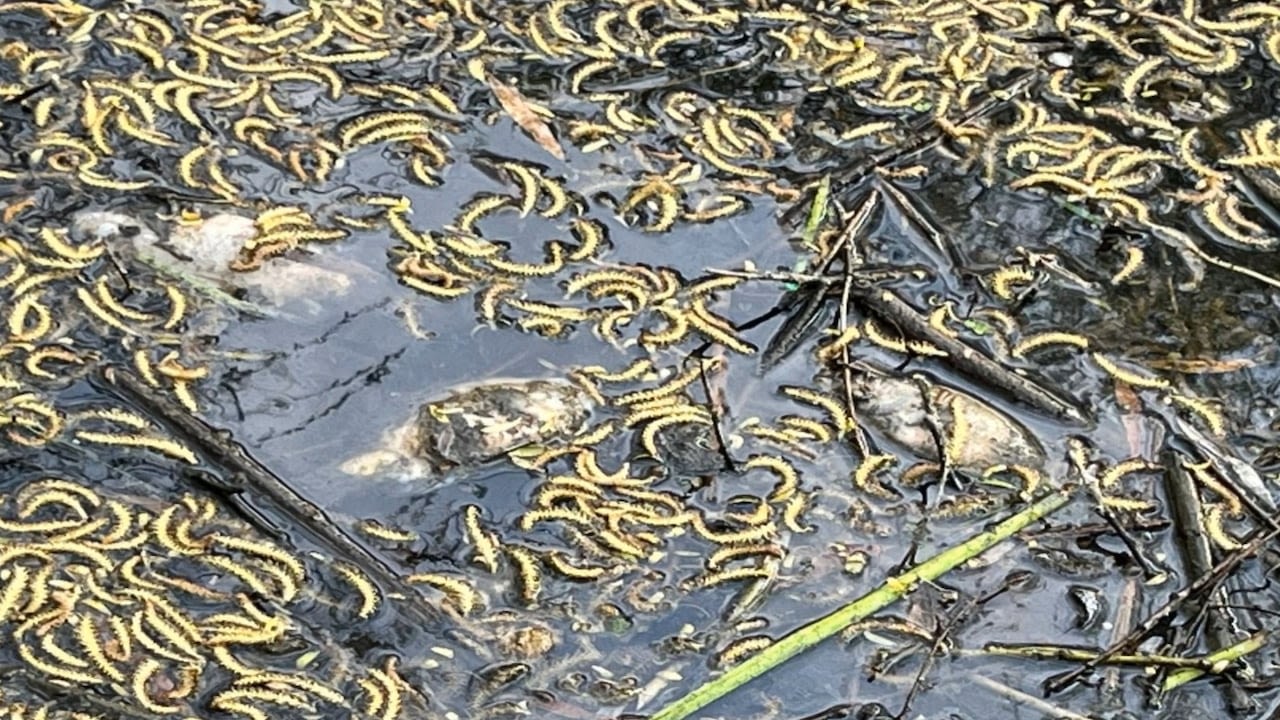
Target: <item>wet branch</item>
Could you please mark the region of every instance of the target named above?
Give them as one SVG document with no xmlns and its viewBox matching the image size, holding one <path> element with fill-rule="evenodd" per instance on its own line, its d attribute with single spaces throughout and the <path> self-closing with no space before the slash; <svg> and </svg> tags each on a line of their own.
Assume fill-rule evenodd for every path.
<svg viewBox="0 0 1280 720">
<path fill-rule="evenodd" d="M 844 267 L 837 325 L 838 337 L 842 337 L 847 332 L 849 325 L 849 312 L 854 284 L 854 268 L 863 262 L 855 242 L 856 236 L 860 235 L 881 202 L 878 191 L 871 190 L 851 214 L 850 219 L 843 230 L 836 246 L 822 264 L 824 274 L 834 260 L 839 251 L 843 249 Z M 846 410 L 853 423 L 852 434 L 860 456 L 865 459 L 871 455 L 871 449 L 861 424 L 857 420 L 857 413 L 853 396 L 853 366 L 848 342 L 841 346 L 841 379 Z"/>
<path fill-rule="evenodd" d="M 960 267 L 962 263 L 953 244 L 948 239 L 946 235 L 915 203 L 907 194 L 900 189 L 882 173 L 877 173 L 877 184 L 894 202 L 899 211 L 924 234 L 933 247 L 955 267 Z"/>
<path fill-rule="evenodd" d="M 1087 716 L 1072 712 L 1054 705 L 1043 700 L 981 675 L 976 675 L 971 678 L 971 681 L 988 689 L 1013 703 L 1031 708 L 1047 717 L 1055 718 L 1059 720 L 1093 720 Z"/>
<path fill-rule="evenodd" d="M 926 317 L 894 291 L 880 286 L 879 281 L 891 277 L 890 271 L 847 269 L 842 277 L 799 273 L 742 271 L 707 268 L 709 274 L 760 280 L 793 283 L 823 282 L 829 285 L 841 282 L 841 331 L 847 327 L 847 309 L 851 300 L 856 299 L 875 315 L 915 339 L 929 342 L 948 353 L 948 359 L 957 369 L 986 384 L 1002 389 L 1016 399 L 1042 411 L 1078 425 L 1089 425 L 1092 421 L 1074 403 L 1059 397 L 1029 379 L 1006 368 L 967 344 L 933 328 Z"/>
<path fill-rule="evenodd" d="M 707 374 L 707 359 L 700 355 L 696 357 L 699 364 L 699 379 L 707 398 L 708 409 L 711 415 L 713 433 L 724 463 L 723 469 L 727 472 L 735 472 L 737 468 L 734 459 L 729 451 L 729 446 L 724 436 L 722 427 L 724 412 L 724 405 L 723 396 L 713 388 Z"/>
<path fill-rule="evenodd" d="M 1152 654 L 1122 654 L 1114 655 L 1104 660 L 1099 659 L 1103 651 L 1098 649 L 1066 646 L 1044 645 L 1023 645 L 996 643 L 989 643 L 973 654 L 991 655 L 1041 661 L 1065 661 L 1078 662 L 1097 661 L 1099 665 L 1154 667 L 1165 667 L 1179 669 L 1193 669 L 1205 672 L 1215 672 L 1216 661 L 1209 656 L 1193 657 L 1183 657 Z"/>
<path fill-rule="evenodd" d="M 439 624 L 442 618 L 438 611 L 420 600 L 421 595 L 402 581 L 390 566 L 348 535 L 319 507 L 305 498 L 250 455 L 244 447 L 233 440 L 228 432 L 212 427 L 172 400 L 159 394 L 127 370 L 109 366 L 98 371 L 101 382 L 160 418 L 182 437 L 192 442 L 218 465 L 243 483 L 244 490 L 266 496 L 286 514 L 305 528 L 334 555 L 345 558 L 363 569 L 391 594 L 399 594 L 407 600 L 401 605 L 412 620 L 430 626 Z"/>
<path fill-rule="evenodd" d="M 1195 481 L 1183 465 L 1181 455 L 1169 450 L 1164 456 L 1165 482 L 1170 502 L 1179 547 L 1188 577 L 1198 577 L 1210 572 L 1213 566 L 1210 542 L 1203 525 L 1204 521 L 1203 510 Z M 1221 651 L 1237 643 L 1231 629 L 1236 625 L 1230 609 L 1217 602 L 1212 602 L 1206 609 L 1206 643 L 1212 651 Z M 1229 684 L 1223 689 L 1232 714 L 1243 714 L 1256 710 L 1256 704 L 1250 694 L 1236 684 Z M 1224 599 L 1223 589 L 1219 588 L 1204 600 Z M 1199 600 L 1195 605 L 1203 605 Z"/>
</svg>

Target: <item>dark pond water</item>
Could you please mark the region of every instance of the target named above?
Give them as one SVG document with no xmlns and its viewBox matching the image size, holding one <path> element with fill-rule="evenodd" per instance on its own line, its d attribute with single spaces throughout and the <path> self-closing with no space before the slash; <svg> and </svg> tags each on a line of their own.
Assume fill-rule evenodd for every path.
<svg viewBox="0 0 1280 720">
<path fill-rule="evenodd" d="M 1024 507 L 1017 472 L 995 470 L 1009 450 L 960 409 L 966 397 L 1045 450 L 1035 494 L 1070 483 L 1086 485 L 1065 510 L 901 600 L 844 640 L 831 639 L 693 715 L 700 718 L 874 718 L 874 704 L 922 718 L 1271 716 L 1274 643 L 1155 702 L 1142 666 L 1101 667 L 1086 683 L 1042 699 L 1041 684 L 1081 664 L 997 654 L 989 644 L 1105 649 L 1202 572 L 1186 563 L 1165 475 L 1194 464 L 1207 558 L 1227 559 L 1269 522 L 1279 457 L 1280 154 L 1275 123 L 1280 16 L 1266 4 L 1127 1 L 1084 3 L 659 1 L 192 3 L 0 3 L 0 433 L 0 609 L 2 701 L 10 706 L 123 717 L 604 717 L 650 715 L 760 648 Z M 424 472 L 394 436 L 428 402 L 481 382 L 576 378 L 599 393 L 585 435 L 613 420 L 612 434 L 521 447 L 483 464 Z M 1125 652 L 1194 658 L 1272 629 L 1274 551 L 1266 547 L 1228 574 L 1207 623 L 1183 612 L 1176 628 Z M 864 418 L 844 429 L 846 358 L 828 346 L 847 326 L 861 329 L 847 360 L 934 383 L 925 413 Z M 173 416 L 203 419 L 310 504 L 306 521 Z M 676 448 L 723 446 L 725 470 L 700 473 L 646 451 L 658 423 L 690 431 Z M 1075 424 L 1015 400 L 998 380 L 1035 383 L 1075 404 L 1090 421 Z M 815 283 L 827 283 L 821 313 L 788 354 L 764 365 Z M 935 333 L 918 337 L 866 298 L 891 287 Z M 952 337 L 998 363 L 997 381 L 935 351 Z M 989 460 L 940 482 L 924 462 L 968 452 Z M 838 312 L 845 273 L 894 270 Z M 105 380 L 106 367 L 141 378 L 149 403 Z M 860 232 L 836 244 L 869 194 L 880 200 Z M 591 380 L 648 359 L 654 370 L 622 382 Z M 483 433 L 508 432 L 507 418 L 477 417 Z M 747 279 L 700 290 L 722 270 Z M 337 548 L 317 524 L 353 542 Z M 1239 628 L 1218 627 L 1227 605 Z"/>
</svg>

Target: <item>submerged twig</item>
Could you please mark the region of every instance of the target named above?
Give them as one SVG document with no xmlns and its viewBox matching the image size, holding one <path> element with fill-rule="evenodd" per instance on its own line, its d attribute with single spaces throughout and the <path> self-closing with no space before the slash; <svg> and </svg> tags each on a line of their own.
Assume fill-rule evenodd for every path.
<svg viewBox="0 0 1280 720">
<path fill-rule="evenodd" d="M 1016 689 L 981 675 L 971 676 L 972 681 L 991 690 L 997 694 L 1011 701 L 1028 707 L 1048 717 L 1057 718 L 1061 720 L 1092 720 L 1087 716 L 1078 714 L 1059 707 L 1042 699 Z"/>
<path fill-rule="evenodd" d="M 908 718 L 913 701 L 923 687 L 926 678 L 940 656 L 944 654 L 946 647 L 957 627 L 967 621 L 972 613 L 985 601 L 981 598 L 965 597 L 947 616 L 945 622 L 936 622 L 933 641 L 895 718 Z"/>
<path fill-rule="evenodd" d="M 736 464 L 733 457 L 729 452 L 729 447 L 724 436 L 722 427 L 724 412 L 724 405 L 723 398 L 717 395 L 707 375 L 707 364 L 704 357 L 698 356 L 700 382 L 707 397 L 708 410 L 711 414 L 713 434 L 718 446 L 722 458 L 725 464 L 723 469 L 727 472 L 736 472 Z"/>
<path fill-rule="evenodd" d="M 1181 669 L 1191 669 L 1212 672 L 1216 663 L 1208 657 L 1182 657 L 1161 655 L 1129 654 L 1114 655 L 1104 660 L 1098 659 L 1103 651 L 1099 649 L 1067 646 L 1043 645 L 1019 645 L 996 643 L 989 643 L 973 654 L 991 655 L 1041 661 L 1063 661 L 1082 662 L 1097 660 L 1099 665 L 1155 667 L 1160 666 Z"/>
<path fill-rule="evenodd" d="M 839 278 L 827 277 L 815 274 L 778 271 L 732 270 L 728 269 L 706 268 L 705 272 L 711 275 L 741 278 L 751 280 L 761 280 L 795 284 L 801 284 L 811 282 L 820 282 L 833 285 L 839 282 Z"/>
<path fill-rule="evenodd" d="M 1094 500 L 1094 511 L 1103 518 L 1115 536 L 1119 538 L 1126 548 L 1129 556 L 1142 571 L 1144 578 L 1149 582 L 1168 575 L 1147 558 L 1141 545 L 1128 531 L 1117 516 L 1117 514 L 1107 503 L 1095 472 L 1089 468 L 1076 465 L 1076 472 L 1085 483 Z M 1073 466 L 1076 460 L 1073 454 Z"/>
<path fill-rule="evenodd" d="M 117 367 L 108 366 L 99 371 L 100 380 L 157 416 L 177 432 L 194 443 L 223 469 L 241 478 L 247 490 L 257 491 L 268 498 L 286 514 L 304 527 L 334 554 L 358 565 L 387 590 L 408 600 L 404 605 L 413 621 L 431 625 L 438 624 L 442 617 L 425 602 L 412 602 L 421 595 L 401 580 L 390 566 L 348 535 L 332 521 L 320 507 L 309 501 L 251 456 L 243 446 L 232 440 L 229 434 L 209 425 L 169 398 L 159 395 L 132 374 Z"/>
<path fill-rule="evenodd" d="M 667 706 L 653 716 L 652 720 L 682 720 L 709 704 L 836 634 L 851 623 L 868 617 L 900 599 L 918 583 L 932 581 L 987 551 L 1032 524 L 1063 508 L 1074 494 L 1074 486 L 1069 486 L 1046 495 L 1012 517 L 956 546 L 947 549 L 914 567 L 889 579 L 875 590 L 792 632 L 747 660 Z"/>
<path fill-rule="evenodd" d="M 1213 566 L 1210 543 L 1203 526 L 1203 509 L 1194 480 L 1182 465 L 1180 453 L 1169 451 L 1164 454 L 1165 484 L 1172 510 L 1172 516 L 1177 542 L 1188 577 L 1198 577 L 1210 572 Z"/>
<path fill-rule="evenodd" d="M 1275 516 L 1276 505 L 1265 482 L 1253 467 L 1236 457 L 1228 448 L 1220 447 L 1215 440 L 1207 436 L 1193 425 L 1179 417 L 1170 425 L 1193 446 L 1196 454 L 1209 463 L 1209 471 L 1214 477 L 1215 482 L 1225 487 L 1227 491 L 1234 495 L 1254 519 L 1271 529 L 1280 528 Z M 1190 466 L 1184 462 L 1184 469 Z"/>
<path fill-rule="evenodd" d="M 1152 223 L 1148 223 L 1145 227 L 1139 227 L 1151 232 L 1154 236 L 1170 245 L 1176 250 L 1181 251 L 1185 258 L 1193 256 L 1201 261 L 1215 266 L 1253 279 L 1276 288 L 1280 288 L 1280 279 L 1259 272 L 1254 270 L 1222 259 L 1209 253 L 1202 248 L 1185 232 L 1172 228 Z"/>
<path fill-rule="evenodd" d="M 918 208 L 913 200 L 882 173 L 877 173 L 878 186 L 893 200 L 895 205 L 907 218 L 914 225 L 923 233 L 936 250 L 951 263 L 953 267 L 960 267 L 961 263 L 953 243 L 948 242 L 946 235 L 923 211 Z"/>
<path fill-rule="evenodd" d="M 836 242 L 824 256 L 820 258 L 816 266 L 824 277 L 836 260 L 841 258 L 841 252 L 850 247 L 855 254 L 852 265 L 861 266 L 865 261 L 855 241 L 863 232 L 879 208 L 881 201 L 880 192 L 874 188 L 869 190 L 859 203 L 848 215 L 840 235 Z"/>
<path fill-rule="evenodd" d="M 811 281 L 805 283 L 783 300 L 787 309 L 796 308 L 786 314 L 782 323 L 772 336 L 762 352 L 758 367 L 760 373 L 765 373 L 777 365 L 803 343 L 818 322 L 829 309 L 826 292 L 827 286 L 824 281 Z"/>
</svg>

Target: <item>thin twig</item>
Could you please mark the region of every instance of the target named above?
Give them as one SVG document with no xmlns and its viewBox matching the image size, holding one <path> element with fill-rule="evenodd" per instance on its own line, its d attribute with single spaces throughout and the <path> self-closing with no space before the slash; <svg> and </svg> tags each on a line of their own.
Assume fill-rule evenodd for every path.
<svg viewBox="0 0 1280 720">
<path fill-rule="evenodd" d="M 1167 575 L 1164 571 L 1154 565 L 1146 556 L 1140 544 L 1134 539 L 1121 522 L 1114 511 L 1106 503 L 1102 492 L 1097 486 L 1096 478 L 1092 478 L 1087 485 L 1095 501 L 1094 511 L 1104 519 L 1113 532 L 1125 546 L 1131 559 L 1137 564 L 1148 581 Z"/>
<path fill-rule="evenodd" d="M 922 687 L 926 678 L 940 656 L 944 654 L 944 650 L 958 626 L 965 622 L 974 611 L 985 599 L 979 598 L 965 597 L 948 615 L 945 623 L 941 622 L 936 623 L 933 641 L 899 711 L 894 717 L 899 720 L 907 717 L 914 699 Z"/>
<path fill-rule="evenodd" d="M 1182 555 L 1187 577 L 1199 577 L 1211 571 L 1213 566 L 1210 543 L 1202 524 L 1203 510 L 1194 480 L 1181 464 L 1183 456 L 1175 451 L 1164 452 L 1162 464 L 1165 470 L 1165 486 L 1171 507 L 1177 545 Z"/>
<path fill-rule="evenodd" d="M 1235 457 L 1229 448 L 1221 447 L 1216 441 L 1182 418 L 1175 415 L 1169 425 L 1170 429 L 1187 440 L 1193 446 L 1196 455 L 1208 462 L 1216 480 L 1230 491 L 1258 522 L 1273 529 L 1280 528 L 1275 516 L 1276 506 L 1265 483 L 1253 467 Z"/>
<path fill-rule="evenodd" d="M 1172 450 L 1164 453 L 1165 480 L 1184 566 L 1188 577 L 1199 577 L 1211 571 L 1213 566 L 1210 542 L 1203 525 L 1204 515 L 1195 481 L 1183 465 L 1183 455 Z M 1224 591 L 1220 588 L 1202 602 L 1197 600 L 1193 612 L 1206 611 L 1206 643 L 1211 651 L 1220 651 L 1235 645 L 1237 641 L 1232 631 L 1235 622 L 1230 610 L 1213 601 L 1215 596 L 1222 596 Z M 1239 715 L 1256 710 L 1256 704 L 1250 695 L 1235 683 L 1228 683 L 1223 690 L 1232 713 Z"/>
<path fill-rule="evenodd" d="M 833 285 L 838 282 L 839 278 L 820 275 L 780 271 L 755 271 L 706 268 L 705 273 L 712 275 L 734 277 L 751 280 L 760 280 L 787 283 L 802 284 L 810 282 L 819 282 Z"/>
<path fill-rule="evenodd" d="M 1019 705 L 1023 705 L 1043 715 L 1061 720 L 1092 720 L 1087 716 L 1078 714 L 1059 707 L 1042 699 L 1013 688 L 981 675 L 971 676 L 972 681 Z"/>
<path fill-rule="evenodd" d="M 912 199 L 892 182 L 883 172 L 877 172 L 876 178 L 878 186 L 893 200 L 895 205 L 926 237 L 938 252 L 950 262 L 952 266 L 958 268 L 961 264 L 960 259 L 952 243 L 948 242 L 946 234 L 918 208 Z"/>
<path fill-rule="evenodd" d="M 852 266 L 861 266 L 865 260 L 856 242 L 878 210 L 882 199 L 878 190 L 870 189 L 855 208 L 846 217 L 845 224 L 837 241 L 816 265 L 821 277 L 826 277 L 835 260 L 840 259 L 842 251 L 851 246 L 855 254 Z"/>
<path fill-rule="evenodd" d="M 869 191 L 856 208 L 852 211 L 837 243 L 828 257 L 823 260 L 821 267 L 824 275 L 836 258 L 839 251 L 843 250 L 844 268 L 840 301 L 838 309 L 838 337 L 842 337 L 849 328 L 849 313 L 854 283 L 854 269 L 863 264 L 864 260 L 855 240 L 863 231 L 878 208 L 881 200 L 879 192 L 873 189 Z M 873 453 L 861 423 L 857 421 L 857 413 L 853 395 L 853 378 L 852 359 L 848 342 L 841 346 L 841 377 L 846 410 L 853 424 L 851 431 L 860 457 L 867 458 Z"/>
<path fill-rule="evenodd" d="M 1057 661 L 1080 662 L 1098 659 L 1103 651 L 1098 649 L 1067 646 L 988 643 L 981 650 L 963 653 L 999 656 L 1041 661 Z M 1126 654 L 1113 656 L 1105 660 L 1099 660 L 1099 665 L 1116 666 L 1164 667 L 1179 669 L 1195 669 L 1205 671 L 1212 671 L 1215 662 L 1211 659 L 1206 657 L 1184 657 L 1160 655 Z"/>
<path fill-rule="evenodd" d="M 851 432 L 858 451 L 861 458 L 868 458 L 872 452 L 861 423 L 857 421 L 857 413 L 853 395 L 852 360 L 848 342 L 841 346 L 841 362 L 842 384 L 846 409 L 852 424 Z M 852 253 L 846 249 L 846 268 L 840 303 L 838 310 L 838 336 L 843 336 L 847 330 L 849 320 L 848 316 L 853 282 L 852 269 L 849 265 Z"/>
<path fill-rule="evenodd" d="M 714 391 L 707 376 L 707 369 L 706 358 L 698 355 L 700 381 L 707 398 L 708 409 L 711 414 L 713 431 L 714 436 L 725 464 L 723 469 L 727 472 L 734 472 L 737 468 L 733 457 L 729 452 L 729 447 L 723 434 L 722 424 L 723 416 L 722 409 L 723 405 L 722 398 L 718 398 Z"/>
<path fill-rule="evenodd" d="M 1274 287 L 1280 288 L 1280 279 L 1259 272 L 1227 261 L 1209 253 L 1202 248 L 1187 233 L 1170 227 L 1148 222 L 1144 225 L 1139 224 L 1137 229 L 1148 231 L 1157 238 L 1169 244 L 1175 248 L 1187 252 L 1205 262 L 1226 270 L 1248 277 Z"/>
<path fill-rule="evenodd" d="M 1105 523 L 1087 523 L 1078 525 L 1064 526 L 1054 526 L 1022 534 L 1024 539 L 1031 540 L 1042 538 L 1090 538 L 1111 532 L 1111 526 Z M 1161 519 L 1131 519 L 1125 523 L 1125 527 L 1133 531 L 1142 532 L 1157 532 L 1167 529 L 1170 525 L 1169 521 Z"/>
</svg>

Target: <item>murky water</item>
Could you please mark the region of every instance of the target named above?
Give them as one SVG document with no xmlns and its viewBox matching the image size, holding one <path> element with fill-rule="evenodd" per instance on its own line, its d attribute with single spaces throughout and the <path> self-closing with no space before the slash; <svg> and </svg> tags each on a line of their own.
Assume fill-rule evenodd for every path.
<svg viewBox="0 0 1280 720">
<path fill-rule="evenodd" d="M 1099 669 L 1098 682 L 1034 704 L 1042 682 L 1077 665 L 982 653 L 988 643 L 1108 646 L 1187 583 L 1159 465 L 1204 447 L 1256 468 L 1268 494 L 1280 463 L 1276 222 L 1275 104 L 1280 22 L 1268 6 L 1182 2 L 1037 3 L 351 2 L 0 4 L 0 278 L 6 337 L 1 353 L 0 606 L 5 704 L 128 717 L 601 717 L 653 713 L 765 644 L 878 587 L 900 569 L 965 540 L 1025 503 L 1026 476 L 970 471 L 939 485 L 919 462 L 964 441 L 948 394 L 927 412 L 938 452 L 912 454 L 866 424 L 869 458 L 843 422 L 838 277 L 765 277 L 772 272 L 813 273 L 869 190 L 881 205 L 852 242 L 866 266 L 919 270 L 885 282 L 934 327 L 1078 404 L 1093 421 L 1075 425 L 1016 401 L 853 298 L 851 358 L 907 377 L 916 372 L 988 402 L 1034 435 L 1049 456 L 1037 489 L 1097 479 L 1100 491 L 889 608 L 851 641 L 831 640 L 749 684 L 694 717 L 839 718 L 911 701 L 911 717 L 1150 716 L 1139 669 Z M 451 388 L 492 378 L 576 378 L 601 395 L 590 425 L 612 420 L 616 429 L 557 455 L 542 446 L 427 479 L 342 470 Z M 63 234 L 77 211 L 124 212 L 163 239 L 229 211 L 255 223 L 226 270 L 195 278 L 193 259 L 161 249 L 142 262 L 136 233 Z M 156 408 L 203 419 L 326 515 L 322 522 L 355 539 L 356 557 L 316 533 Z M 757 322 L 805 280 L 831 282 L 827 313 L 791 354 L 763 372 L 758 358 L 785 318 Z M 648 428 L 679 415 L 675 428 L 717 429 L 734 470 L 699 474 L 647 456 Z M 1200 487 L 1213 557 L 1226 558 L 1256 526 L 1221 482 Z M 1244 634 L 1272 630 L 1266 553 L 1225 583 Z M 1164 717 L 1221 714 L 1231 697 L 1203 679 L 1167 697 Z M 1269 716 L 1270 644 L 1227 675 L 1257 697 L 1246 717 Z M 105 367 L 139 376 L 160 404 L 139 402 L 101 375 Z M 1140 651 L 1180 658 L 1216 649 L 1194 638 Z M 805 225 L 824 176 L 834 189 L 823 222 Z M 621 382 L 598 380 L 647 357 L 655 370 Z M 755 277 L 696 291 L 720 269 Z M 399 599 L 371 561 L 413 586 Z M 1153 466 L 1107 475 L 1134 457 Z M 38 484 L 47 476 L 91 491 Z"/>
</svg>

